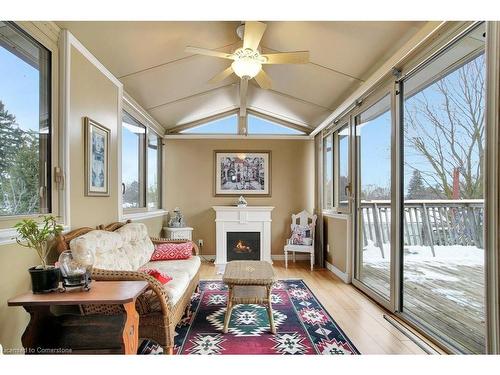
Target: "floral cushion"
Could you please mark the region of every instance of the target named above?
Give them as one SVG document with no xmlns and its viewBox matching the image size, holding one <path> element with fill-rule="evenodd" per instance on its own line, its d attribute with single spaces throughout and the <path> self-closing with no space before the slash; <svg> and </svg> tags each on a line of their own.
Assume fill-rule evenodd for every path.
<svg viewBox="0 0 500 375">
<path fill-rule="evenodd" d="M 98 230 L 94 230 L 76 238 L 70 242 L 70 248 L 77 259 L 81 253 L 82 254 L 88 250 L 90 250 L 94 257 L 94 267 L 107 270 L 129 271 L 137 269 L 132 266 L 126 253 L 123 249 L 123 242 L 121 236 L 114 232 Z"/>
<path fill-rule="evenodd" d="M 154 251 L 154 246 L 148 235 L 148 233 L 146 225 L 142 223 L 129 223 L 116 230 L 116 233 L 120 235 L 123 242 L 123 250 L 126 254 L 133 269 L 136 270 L 149 261 Z"/>
<path fill-rule="evenodd" d="M 151 261 L 170 260 L 189 259 L 192 255 L 192 249 L 193 247 L 192 242 L 174 243 L 170 243 L 161 243 L 156 245 L 154 252 L 151 257 Z"/>
<path fill-rule="evenodd" d="M 292 224 L 291 228 L 292 230 L 291 243 L 295 245 L 311 245 L 312 240 L 311 239 L 311 231 L 312 229 L 310 225 L 306 225 L 306 226 L 296 224 Z"/>
</svg>

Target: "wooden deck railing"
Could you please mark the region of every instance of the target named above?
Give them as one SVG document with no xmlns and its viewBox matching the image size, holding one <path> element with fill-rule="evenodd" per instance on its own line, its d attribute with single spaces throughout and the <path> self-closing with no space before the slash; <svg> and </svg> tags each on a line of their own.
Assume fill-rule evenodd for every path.
<svg viewBox="0 0 500 375">
<path fill-rule="evenodd" d="M 459 245 L 483 247 L 484 200 L 405 200 L 404 205 L 404 245 L 413 245 L 429 246 L 434 256 L 434 246 L 441 245 Z M 390 242 L 391 209 L 389 200 L 374 200 L 372 201 L 362 201 L 360 206 L 362 222 L 361 228 L 363 245 L 366 246 L 370 240 L 380 249 L 384 258 L 383 244 Z"/>
</svg>

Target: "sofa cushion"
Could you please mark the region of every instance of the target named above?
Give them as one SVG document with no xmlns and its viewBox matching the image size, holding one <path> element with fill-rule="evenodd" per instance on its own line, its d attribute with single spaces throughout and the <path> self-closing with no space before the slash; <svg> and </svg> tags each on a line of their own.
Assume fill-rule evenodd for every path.
<svg viewBox="0 0 500 375">
<path fill-rule="evenodd" d="M 155 261 L 151 261 L 144 265 L 144 268 L 152 268 L 157 269 L 166 274 L 171 275 L 172 272 L 181 271 L 186 272 L 191 280 L 195 276 L 199 269 L 201 264 L 200 256 L 193 256 L 189 258 L 181 260 Z"/>
<path fill-rule="evenodd" d="M 163 287 L 169 297 L 169 303 L 173 306 L 178 302 L 184 293 L 187 289 L 190 282 L 189 276 L 186 272 L 180 271 L 173 271 L 167 274 L 173 279 L 167 283 L 163 285 Z"/>
<path fill-rule="evenodd" d="M 94 257 L 94 267 L 107 270 L 129 271 L 137 269 L 132 266 L 126 253 L 122 248 L 123 244 L 122 237 L 118 234 L 113 232 L 98 230 L 94 230 L 74 239 L 70 243 L 70 248 L 76 258 L 81 254 L 88 249 L 91 251 Z"/>
<path fill-rule="evenodd" d="M 159 243 L 155 245 L 155 249 L 151 257 L 152 262 L 153 261 L 189 259 L 192 255 L 192 251 L 193 247 L 192 242 L 184 242 L 180 243 L 169 242 Z"/>
<path fill-rule="evenodd" d="M 146 225 L 142 223 L 129 223 L 116 230 L 116 232 L 121 238 L 123 242 L 123 249 L 133 270 L 137 270 L 142 266 L 149 261 L 154 251 L 154 245 L 149 237 Z"/>
</svg>

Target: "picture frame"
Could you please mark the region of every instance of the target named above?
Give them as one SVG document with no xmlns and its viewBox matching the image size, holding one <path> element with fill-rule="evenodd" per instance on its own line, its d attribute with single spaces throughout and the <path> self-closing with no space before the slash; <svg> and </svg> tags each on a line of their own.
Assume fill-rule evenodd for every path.
<svg viewBox="0 0 500 375">
<path fill-rule="evenodd" d="M 109 184 L 109 157 L 110 129 L 93 120 L 88 117 L 84 117 L 84 154 L 85 168 L 85 196 L 106 197 L 110 197 Z"/>
<path fill-rule="evenodd" d="M 214 196 L 250 196 L 271 197 L 271 151 L 237 150 L 216 150 L 214 153 Z"/>
</svg>

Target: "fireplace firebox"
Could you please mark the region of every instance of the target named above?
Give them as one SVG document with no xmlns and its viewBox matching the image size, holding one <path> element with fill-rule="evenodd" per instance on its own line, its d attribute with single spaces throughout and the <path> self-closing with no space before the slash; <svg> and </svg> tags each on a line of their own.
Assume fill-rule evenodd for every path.
<svg viewBox="0 0 500 375">
<path fill-rule="evenodd" d="M 240 260 L 261 260 L 261 255 L 260 232 L 227 232 L 227 261 Z"/>
</svg>

